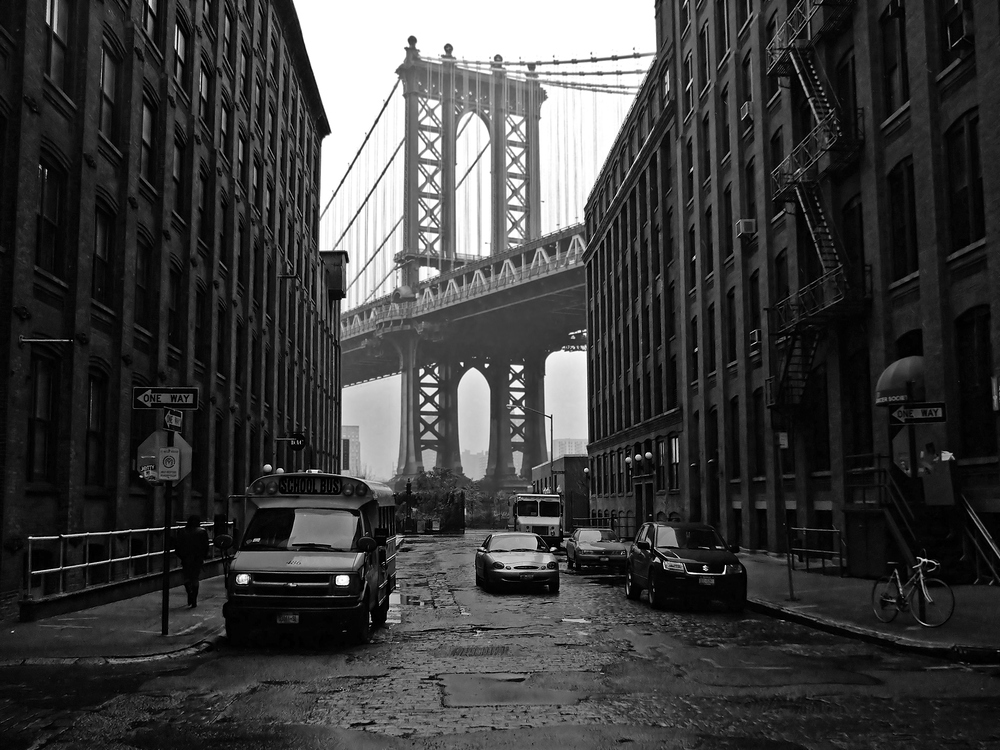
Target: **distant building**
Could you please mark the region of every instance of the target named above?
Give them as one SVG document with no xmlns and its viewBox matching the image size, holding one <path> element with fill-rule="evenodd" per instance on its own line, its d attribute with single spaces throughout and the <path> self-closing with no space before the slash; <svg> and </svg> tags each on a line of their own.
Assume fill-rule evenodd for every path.
<svg viewBox="0 0 1000 750">
<path fill-rule="evenodd" d="M 361 450 L 360 427 L 353 425 L 343 425 L 341 430 L 343 447 L 342 452 L 342 465 L 341 469 L 345 473 L 357 476 L 363 469 L 361 462 Z"/>
<path fill-rule="evenodd" d="M 558 438 L 554 439 L 553 460 L 566 455 L 587 455 L 587 439 Z"/>
</svg>

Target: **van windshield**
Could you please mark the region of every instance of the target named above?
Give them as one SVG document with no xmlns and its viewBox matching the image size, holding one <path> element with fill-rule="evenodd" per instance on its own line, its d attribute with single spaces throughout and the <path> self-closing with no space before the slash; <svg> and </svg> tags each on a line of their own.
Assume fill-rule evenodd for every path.
<svg viewBox="0 0 1000 750">
<path fill-rule="evenodd" d="M 527 517 L 557 517 L 561 515 L 560 506 L 560 502 L 556 500 L 521 500 L 516 503 L 516 515 Z"/>
<path fill-rule="evenodd" d="M 247 529 L 241 549 L 248 550 L 314 550 L 351 551 L 356 549 L 356 544 L 361 535 L 360 516 L 359 512 L 342 509 L 288 508 L 261 508 L 253 517 Z"/>
</svg>

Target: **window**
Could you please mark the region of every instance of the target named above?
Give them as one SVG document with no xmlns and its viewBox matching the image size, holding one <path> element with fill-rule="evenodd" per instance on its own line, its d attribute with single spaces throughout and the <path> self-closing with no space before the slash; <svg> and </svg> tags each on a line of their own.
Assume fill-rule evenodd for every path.
<svg viewBox="0 0 1000 750">
<path fill-rule="evenodd" d="M 711 121 L 707 113 L 702 120 L 701 135 L 702 159 L 701 169 L 702 175 L 702 179 L 706 181 L 711 177 L 712 171 L 711 148 Z"/>
<path fill-rule="evenodd" d="M 707 20 L 702 26 L 699 34 L 698 45 L 699 67 L 699 84 L 702 89 L 706 88 L 711 82 L 711 65 L 709 35 L 709 30 Z"/>
<path fill-rule="evenodd" d="M 732 185 L 728 184 L 723 191 L 722 206 L 722 227 L 720 235 L 720 244 L 723 258 L 728 258 L 733 255 L 734 249 L 734 245 L 733 236 L 735 227 L 734 222 L 732 196 Z"/>
<path fill-rule="evenodd" d="M 154 301 L 151 297 L 152 246 L 146 238 L 140 236 L 136 247 L 135 280 L 134 320 L 136 324 L 148 329 L 153 318 Z"/>
<path fill-rule="evenodd" d="M 753 71 L 752 58 L 749 52 L 744 58 L 741 67 L 741 104 L 752 101 L 753 97 Z"/>
<path fill-rule="evenodd" d="M 241 85 L 241 91 L 243 98 L 249 100 L 251 87 L 250 53 L 248 47 L 245 42 L 241 46 L 240 55 L 239 70 Z"/>
<path fill-rule="evenodd" d="M 960 316 L 956 321 L 956 367 L 961 425 L 960 431 L 962 450 L 961 457 L 997 456 L 997 430 L 995 413 L 992 409 L 991 380 L 993 361 L 990 337 L 990 311 L 988 306 L 984 305 L 973 308 Z"/>
<path fill-rule="evenodd" d="M 952 252 L 985 237 L 983 178 L 980 158 L 978 132 L 978 112 L 973 110 L 959 118 L 946 134 L 945 140 L 948 188 L 950 247 Z"/>
<path fill-rule="evenodd" d="M 180 300 L 182 278 L 181 271 L 176 268 L 170 268 L 168 282 L 168 296 L 167 303 L 168 309 L 167 332 L 168 344 L 179 348 L 181 341 Z"/>
<path fill-rule="evenodd" d="M 733 397 L 729 403 L 729 421 L 728 432 L 730 443 L 727 453 L 729 479 L 739 479 L 741 475 L 741 458 L 740 454 L 743 437 L 740 430 L 740 421 L 739 401 L 738 397 Z"/>
<path fill-rule="evenodd" d="M 766 447 L 765 442 L 766 426 L 764 392 L 762 388 L 758 388 L 752 393 L 753 405 L 753 427 L 751 433 L 753 441 L 753 464 L 750 471 L 754 477 L 762 477 L 766 475 Z"/>
<path fill-rule="evenodd" d="M 787 251 L 783 249 L 776 255 L 774 263 L 774 272 L 775 298 L 778 300 L 786 300 L 791 294 L 790 288 L 788 264 Z"/>
<path fill-rule="evenodd" d="M 766 75 L 763 83 L 764 87 L 764 101 L 768 102 L 779 93 L 779 83 L 778 76 L 774 75 Z M 768 19 L 765 30 L 765 39 L 768 44 L 773 40 L 777 32 L 777 12 L 775 11 Z M 766 71 L 766 65 L 762 68 Z"/>
<path fill-rule="evenodd" d="M 244 192 L 248 192 L 248 187 L 247 178 L 248 174 L 247 169 L 248 162 L 247 147 L 247 137 L 242 131 L 238 136 L 236 162 L 238 178 L 243 188 Z"/>
<path fill-rule="evenodd" d="M 688 138 L 685 143 L 684 158 L 684 169 L 686 174 L 685 191 L 685 200 L 689 201 L 693 199 L 695 179 L 693 156 L 693 143 L 691 138 Z"/>
<path fill-rule="evenodd" d="M 724 59 L 730 48 L 729 16 L 729 0 L 716 0 L 716 6 L 715 19 L 717 38 L 717 53 L 720 63 Z"/>
<path fill-rule="evenodd" d="M 916 223 L 915 195 L 912 158 L 908 157 L 891 170 L 887 177 L 887 184 L 890 214 L 889 233 L 890 231 L 891 269 L 892 279 L 897 280 L 919 269 Z"/>
<path fill-rule="evenodd" d="M 909 90 L 905 19 L 905 9 L 902 2 L 890 3 L 890 8 L 882 15 L 880 22 L 883 62 L 883 92 L 885 111 L 885 116 L 890 115 L 909 100 Z"/>
<path fill-rule="evenodd" d="M 689 367 L 689 381 L 693 383 L 697 381 L 698 377 L 698 324 L 696 316 L 690 320 Z"/>
<path fill-rule="evenodd" d="M 91 486 L 103 486 L 107 479 L 107 452 L 106 448 L 107 420 L 107 400 L 108 391 L 107 378 L 101 373 L 93 373 L 89 374 L 88 389 L 88 411 L 86 441 L 85 474 L 85 484 Z"/>
<path fill-rule="evenodd" d="M 202 362 L 206 362 L 210 352 L 208 332 L 211 328 L 210 308 L 208 304 L 207 293 L 203 287 L 199 286 L 196 291 L 194 321 L 195 357 Z"/>
<path fill-rule="evenodd" d="M 232 106 L 225 100 L 220 111 L 220 138 L 223 155 L 228 162 L 232 157 L 233 135 L 233 113 Z"/>
<path fill-rule="evenodd" d="M 224 60 L 231 66 L 235 65 L 234 55 L 235 47 L 235 23 L 231 12 L 227 6 L 225 11 L 223 24 L 222 47 Z"/>
<path fill-rule="evenodd" d="M 726 360 L 729 364 L 735 362 L 737 357 L 737 313 L 735 288 L 731 288 L 727 293 L 726 300 Z"/>
<path fill-rule="evenodd" d="M 199 78 L 199 84 L 198 115 L 202 122 L 211 127 L 212 123 L 212 114 L 214 109 L 212 105 L 212 91 L 213 77 L 210 72 L 211 66 L 207 63 L 203 61 L 200 69 Z"/>
<path fill-rule="evenodd" d="M 223 377 L 227 377 L 229 370 L 226 349 L 228 327 L 226 306 L 224 302 L 220 302 L 217 307 L 217 314 L 218 316 L 216 338 L 216 354 L 217 358 L 216 369 L 218 374 Z"/>
<path fill-rule="evenodd" d="M 945 68 L 974 49 L 974 20 L 971 0 L 938 0 L 940 17 L 941 51 L 942 58 L 941 67 Z"/>
<path fill-rule="evenodd" d="M 189 33 L 183 26 L 179 17 L 175 26 L 174 45 L 174 79 L 178 86 L 183 92 L 187 93 L 190 79 L 190 66 L 188 57 L 189 49 Z"/>
<path fill-rule="evenodd" d="M 774 133 L 770 139 L 769 168 L 769 175 L 773 174 L 782 164 L 784 160 L 782 133 L 782 128 L 779 127 Z M 774 183 L 774 179 L 768 179 L 767 182 L 773 192 Z M 777 213 L 780 206 L 772 206 L 772 212 Z"/>
<path fill-rule="evenodd" d="M 252 201 L 254 206 L 260 211 L 262 210 L 262 170 L 260 160 L 256 157 L 253 162 L 253 175 L 252 180 L 253 194 Z"/>
<path fill-rule="evenodd" d="M 101 89 L 99 103 L 99 128 L 102 134 L 113 143 L 117 141 L 118 129 L 118 111 L 117 107 L 119 60 L 106 44 L 102 48 L 101 77 Z"/>
<path fill-rule="evenodd" d="M 844 205 L 841 214 L 841 234 L 846 255 L 849 262 L 848 267 L 858 267 L 863 265 L 865 257 L 864 244 L 863 207 L 860 194 L 857 194 Z"/>
<path fill-rule="evenodd" d="M 688 270 L 688 289 L 689 293 L 694 291 L 697 286 L 697 251 L 695 237 L 695 229 L 694 225 L 690 225 L 688 229 L 687 240 Z"/>
<path fill-rule="evenodd" d="M 689 0 L 681 0 L 680 7 L 680 27 L 682 31 L 685 30 L 690 23 L 690 7 Z"/>
<path fill-rule="evenodd" d="M 729 92 L 728 87 L 723 88 L 720 94 L 717 122 L 721 129 L 720 138 L 720 153 L 723 158 L 731 153 L 731 135 L 730 122 L 729 99 Z"/>
<path fill-rule="evenodd" d="M 748 312 L 749 326 L 751 330 L 759 330 L 761 327 L 761 316 L 760 279 L 759 271 L 755 270 L 749 277 L 749 289 Z"/>
<path fill-rule="evenodd" d="M 109 306 L 113 304 L 114 254 L 115 219 L 114 215 L 100 207 L 96 210 L 95 235 L 92 270 L 92 297 L 96 301 Z"/>
<path fill-rule="evenodd" d="M 709 304 L 706 315 L 707 319 L 706 324 L 706 369 L 707 373 L 714 373 L 717 369 L 716 340 L 716 323 L 715 304 Z"/>
<path fill-rule="evenodd" d="M 752 0 L 736 0 L 737 20 L 737 25 L 741 28 L 748 21 L 750 16 L 752 13 Z"/>
<path fill-rule="evenodd" d="M 756 219 L 757 215 L 756 196 L 755 164 L 752 158 L 747 163 L 744 170 L 745 215 L 741 218 L 749 218 Z"/>
<path fill-rule="evenodd" d="M 713 230 L 713 211 L 710 205 L 704 212 L 703 232 L 704 268 L 705 275 L 708 276 L 714 273 L 714 253 Z"/>
<path fill-rule="evenodd" d="M 56 474 L 57 442 L 59 431 L 59 408 L 58 399 L 61 389 L 59 370 L 56 361 L 33 352 L 31 364 L 32 403 L 27 432 L 27 460 L 26 464 L 27 480 L 54 483 Z"/>
<path fill-rule="evenodd" d="M 197 215 L 198 226 L 197 229 L 199 242 L 204 243 L 210 246 L 212 241 L 213 228 L 210 203 L 212 194 L 210 180 L 206 171 L 203 170 L 199 172 L 199 189 Z"/>
<path fill-rule="evenodd" d="M 171 171 L 171 176 L 174 192 L 174 210 L 179 216 L 187 217 L 187 207 L 185 179 L 185 142 L 177 135 L 174 140 L 174 150 Z"/>
<path fill-rule="evenodd" d="M 684 86 L 684 103 L 683 116 L 685 117 L 693 110 L 694 96 L 694 80 L 692 55 L 689 51 L 684 58 L 683 66 Z"/>
<path fill-rule="evenodd" d="M 669 441 L 669 456 L 668 487 L 672 490 L 678 490 L 680 487 L 679 483 L 680 471 L 680 441 L 678 435 L 670 435 L 668 439 Z"/>
<path fill-rule="evenodd" d="M 37 211 L 36 240 L 36 255 L 35 262 L 38 267 L 57 276 L 62 276 L 64 272 L 65 239 L 64 235 L 65 207 L 65 176 L 44 160 L 39 165 L 38 176 L 39 184 L 38 188 L 39 200 Z"/>
<path fill-rule="evenodd" d="M 154 178 L 153 172 L 155 163 L 155 123 L 156 109 L 149 100 L 144 99 L 142 105 L 141 141 L 140 154 L 140 176 L 148 182 L 152 182 Z"/>
<path fill-rule="evenodd" d="M 46 73 L 53 83 L 61 89 L 66 89 L 68 81 L 68 59 L 70 16 L 71 5 L 70 0 L 46 0 Z"/>
<path fill-rule="evenodd" d="M 155 43 L 159 43 L 160 21 L 159 12 L 160 4 L 159 0 L 144 0 L 143 9 L 143 28 L 149 39 Z"/>
</svg>

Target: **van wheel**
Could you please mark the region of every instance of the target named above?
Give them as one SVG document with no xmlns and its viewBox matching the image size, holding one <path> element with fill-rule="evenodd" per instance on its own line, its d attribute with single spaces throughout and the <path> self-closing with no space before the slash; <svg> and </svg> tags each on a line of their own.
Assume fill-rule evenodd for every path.
<svg viewBox="0 0 1000 750">
<path fill-rule="evenodd" d="M 638 600 L 640 597 L 641 590 L 637 585 L 634 579 L 633 574 L 630 568 L 626 568 L 625 593 L 626 597 L 631 600 Z"/>
<path fill-rule="evenodd" d="M 371 621 L 371 613 L 366 605 L 355 616 L 354 621 L 350 629 L 350 633 L 356 643 L 362 645 L 370 643 L 372 634 Z"/>
</svg>

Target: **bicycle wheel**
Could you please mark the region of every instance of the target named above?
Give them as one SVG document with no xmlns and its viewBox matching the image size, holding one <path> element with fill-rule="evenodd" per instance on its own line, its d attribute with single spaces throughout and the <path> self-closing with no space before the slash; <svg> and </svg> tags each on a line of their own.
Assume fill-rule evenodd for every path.
<svg viewBox="0 0 1000 750">
<path fill-rule="evenodd" d="M 899 609 L 900 593 L 897 579 L 893 576 L 884 576 L 874 584 L 872 591 L 872 608 L 877 618 L 883 622 L 890 622 L 898 615 Z"/>
<path fill-rule="evenodd" d="M 955 601 L 953 593 L 948 584 L 938 579 L 930 578 L 924 580 L 924 586 L 917 585 L 913 593 L 913 600 L 911 604 L 911 610 L 916 620 L 925 627 L 938 627 L 946 623 L 953 614 Z"/>
</svg>

